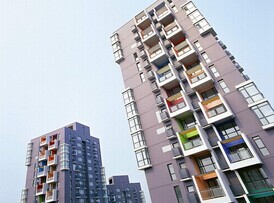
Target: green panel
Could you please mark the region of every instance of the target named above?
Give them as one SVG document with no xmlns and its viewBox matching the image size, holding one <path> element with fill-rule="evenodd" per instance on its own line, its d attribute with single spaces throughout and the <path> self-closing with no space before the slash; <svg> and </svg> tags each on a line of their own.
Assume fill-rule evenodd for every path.
<svg viewBox="0 0 274 203">
<path fill-rule="evenodd" d="M 253 194 L 248 195 L 250 198 L 255 199 L 264 197 L 273 196 L 274 196 L 274 191 L 266 191 L 268 192 L 264 192 Z"/>
<path fill-rule="evenodd" d="M 186 137 L 180 134 L 179 136 L 180 140 L 182 143 L 186 143 L 188 141 Z"/>
<path fill-rule="evenodd" d="M 196 130 L 198 129 L 194 130 L 190 132 L 185 134 L 185 137 L 188 138 L 189 138 L 199 135 L 198 131 Z"/>
</svg>

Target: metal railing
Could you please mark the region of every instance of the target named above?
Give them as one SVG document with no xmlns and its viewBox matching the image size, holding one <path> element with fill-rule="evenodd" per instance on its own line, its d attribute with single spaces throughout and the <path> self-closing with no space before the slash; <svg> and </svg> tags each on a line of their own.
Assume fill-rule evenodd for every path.
<svg viewBox="0 0 274 203">
<path fill-rule="evenodd" d="M 195 138 L 197 139 L 191 140 L 183 144 L 185 150 L 188 150 L 202 145 L 203 144 L 201 138 Z"/>
<path fill-rule="evenodd" d="M 251 152 L 248 148 L 243 148 L 245 149 L 242 149 L 235 151 L 229 153 L 228 156 L 231 162 L 233 163 L 248 159 L 252 158 L 253 156 Z"/>
<path fill-rule="evenodd" d="M 201 195 L 203 200 L 211 199 L 225 196 L 225 194 L 221 186 L 216 186 L 218 187 L 214 187 L 204 190 L 200 191 Z"/>
</svg>

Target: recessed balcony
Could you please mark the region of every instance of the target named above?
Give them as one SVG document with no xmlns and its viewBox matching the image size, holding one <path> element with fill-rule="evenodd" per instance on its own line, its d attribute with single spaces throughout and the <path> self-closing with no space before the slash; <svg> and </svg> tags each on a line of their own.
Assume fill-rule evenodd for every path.
<svg viewBox="0 0 274 203">
<path fill-rule="evenodd" d="M 168 128 L 167 130 L 166 128 L 166 132 L 165 130 L 167 137 L 167 139 L 172 139 L 176 138 L 176 134 L 173 128 Z"/>
<path fill-rule="evenodd" d="M 184 181 L 191 180 L 191 176 L 187 168 L 181 168 L 183 169 L 179 169 L 180 181 Z"/>
<path fill-rule="evenodd" d="M 158 37 L 155 30 L 154 29 L 151 25 L 150 26 L 141 32 L 141 36 L 143 43 L 147 45 L 148 46 L 150 46 L 157 43 L 158 39 Z"/>
<path fill-rule="evenodd" d="M 38 177 L 43 177 L 47 175 L 48 170 L 48 166 L 44 165 L 45 166 L 38 166 L 37 173 L 37 177 L 40 178 Z M 40 161 L 39 165 L 41 163 Z"/>
<path fill-rule="evenodd" d="M 166 122 L 170 121 L 170 118 L 167 112 L 165 111 L 161 112 L 160 113 L 160 117 L 162 122 Z"/>
<path fill-rule="evenodd" d="M 185 40 L 173 46 L 172 48 L 175 54 L 177 60 L 182 63 L 184 64 L 188 64 L 197 60 L 197 56 L 195 50 L 192 46 L 188 41 L 186 38 Z"/>
<path fill-rule="evenodd" d="M 229 106 L 223 97 L 219 94 L 218 94 L 213 97 L 209 99 L 199 102 L 200 107 L 205 116 L 206 119 L 209 124 L 216 123 L 218 123 L 224 120 L 233 118 L 234 116 Z"/>
<path fill-rule="evenodd" d="M 52 202 L 57 201 L 57 190 L 55 189 L 53 189 L 46 192 L 46 202 Z"/>
<path fill-rule="evenodd" d="M 157 77 L 157 83 L 159 87 L 164 87 L 162 88 L 168 89 L 175 86 L 178 82 L 179 81 L 176 72 L 174 70 L 173 66 L 170 63 L 161 68 L 157 71 L 156 70 L 155 74 Z"/>
<path fill-rule="evenodd" d="M 192 107 L 190 106 L 191 104 L 185 93 L 182 91 L 180 91 L 180 92 L 176 94 L 171 96 L 165 100 L 166 105 L 168 108 L 169 113 L 170 117 L 177 117 L 179 118 L 183 116 L 188 113 L 193 111 Z"/>
<path fill-rule="evenodd" d="M 55 140 L 51 140 L 49 143 L 48 148 L 48 150 L 58 149 L 58 141 L 56 138 Z"/>
<path fill-rule="evenodd" d="M 158 43 L 147 50 L 146 51 L 149 59 L 151 63 L 153 63 L 157 66 L 161 66 L 161 65 L 166 63 L 167 61 L 168 63 L 168 54 L 167 56 L 166 51 L 162 44 L 159 41 Z"/>
<path fill-rule="evenodd" d="M 148 76 L 146 77 L 150 80 L 153 80 L 155 78 L 154 73 L 153 71 L 149 70 L 146 75 Z"/>
<path fill-rule="evenodd" d="M 40 183 L 42 184 L 37 184 L 36 187 L 36 196 L 41 195 L 47 194 L 46 193 L 48 187 L 47 183 Z"/>
<path fill-rule="evenodd" d="M 183 32 L 183 31 L 179 24 L 178 24 L 176 20 L 173 21 L 173 22 L 169 24 L 164 27 L 163 26 L 163 31 L 166 38 L 167 39 L 172 40 L 170 41 L 178 40 L 177 38 L 181 36 L 181 33 L 180 35 L 178 34 Z"/>
<path fill-rule="evenodd" d="M 201 63 L 197 64 L 197 63 L 194 65 L 190 67 L 192 68 L 190 68 L 184 72 L 186 78 L 189 83 L 191 88 L 201 92 L 207 88 L 207 87 L 213 83 L 214 83 L 214 81 L 205 67 Z"/>
<path fill-rule="evenodd" d="M 218 144 L 231 170 L 237 170 L 237 169 L 255 165 L 256 164 L 260 164 L 262 163 L 259 157 L 251 144 L 244 134 L 242 134 L 235 137 L 221 141 L 221 143 L 219 140 Z"/>
<path fill-rule="evenodd" d="M 148 16 L 145 11 L 142 11 L 142 12 L 135 16 L 135 19 L 134 17 L 136 25 L 142 30 L 143 30 L 149 26 L 150 24 L 151 23 L 149 18 L 148 17 Z"/>
<path fill-rule="evenodd" d="M 183 154 L 183 153 L 180 147 L 174 147 L 176 148 L 172 148 L 173 158 L 174 159 L 179 159 L 184 157 Z"/>
<path fill-rule="evenodd" d="M 57 165 L 57 155 L 55 154 L 50 156 L 49 155 L 48 162 L 48 166 L 55 165 Z"/>
<path fill-rule="evenodd" d="M 48 145 L 49 140 L 48 136 L 42 136 L 40 139 L 40 146 L 44 146 Z"/>
<path fill-rule="evenodd" d="M 159 88 L 157 84 L 155 83 L 157 82 L 154 82 L 150 84 L 151 88 L 151 91 L 154 93 L 159 92 Z"/>
<path fill-rule="evenodd" d="M 49 151 L 44 149 L 41 149 L 43 150 L 39 152 L 39 154 L 38 158 L 39 156 L 38 160 L 40 161 L 47 160 L 47 159 L 49 155 Z"/>
<path fill-rule="evenodd" d="M 181 131 L 182 132 L 177 133 L 178 140 L 179 140 L 182 147 L 183 152 L 184 156 L 188 156 L 210 149 L 210 147 L 205 131 L 199 125 L 195 125 L 195 126 L 189 129 Z"/>
<path fill-rule="evenodd" d="M 49 183 L 57 182 L 57 171 L 50 171 L 49 173 L 48 171 L 46 182 Z"/>
<path fill-rule="evenodd" d="M 157 96 L 155 100 L 156 100 L 156 103 L 157 107 L 160 107 L 164 105 L 165 104 L 163 98 L 161 96 Z"/>
<path fill-rule="evenodd" d="M 162 24 L 166 24 L 174 19 L 172 13 L 171 9 L 164 3 L 160 5 L 154 9 L 154 13 L 156 17 L 156 18 L 158 21 L 164 23 Z"/>
</svg>

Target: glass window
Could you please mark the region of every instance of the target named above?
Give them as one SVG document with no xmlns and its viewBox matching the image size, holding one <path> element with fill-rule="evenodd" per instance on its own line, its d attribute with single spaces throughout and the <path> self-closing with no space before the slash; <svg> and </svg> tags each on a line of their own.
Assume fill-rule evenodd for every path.
<svg viewBox="0 0 274 203">
<path fill-rule="evenodd" d="M 187 3 L 183 8 L 183 9 L 186 13 L 187 15 L 194 11 L 195 9 L 196 11 L 196 9 L 195 5 L 191 2 Z"/>
<path fill-rule="evenodd" d="M 142 71 L 142 67 L 140 62 L 137 62 L 136 64 L 138 71 Z"/>
<path fill-rule="evenodd" d="M 196 158 L 196 161 L 200 170 L 201 173 L 207 173 L 212 171 L 215 170 L 216 167 L 211 155 L 207 155 L 200 157 Z"/>
<path fill-rule="evenodd" d="M 140 73 L 140 78 L 142 83 L 144 83 L 146 81 L 145 78 L 144 73 Z"/>
<path fill-rule="evenodd" d="M 195 192 L 194 187 L 193 185 L 189 185 L 191 186 L 187 186 L 187 190 L 189 194 L 190 193 Z"/>
<path fill-rule="evenodd" d="M 177 179 L 174 169 L 172 164 L 168 164 L 167 166 L 170 176 L 171 180 L 173 181 Z"/>
<path fill-rule="evenodd" d="M 209 23 L 204 19 L 202 19 L 202 20 L 196 23 L 195 25 L 200 33 L 201 33 L 209 29 L 210 27 Z"/>
<path fill-rule="evenodd" d="M 188 17 L 193 21 L 191 22 L 195 23 L 199 21 L 203 18 L 202 14 L 198 11 L 200 10 L 195 10 L 195 11 L 188 15 Z"/>
<path fill-rule="evenodd" d="M 243 95 L 248 103 L 249 104 L 253 103 L 254 102 L 258 101 L 264 98 L 263 94 L 260 92 L 254 84 L 255 83 L 252 83 L 248 84 L 240 88 L 239 89 L 239 90 Z"/>
<path fill-rule="evenodd" d="M 211 61 L 207 54 L 205 52 L 201 54 L 206 63 L 210 63 Z"/>
<path fill-rule="evenodd" d="M 138 116 L 135 116 L 129 119 L 128 120 L 129 125 L 130 129 L 130 132 L 135 132 L 133 131 L 141 130 L 142 127 L 141 126 L 140 120 Z"/>
<path fill-rule="evenodd" d="M 263 156 L 267 156 L 271 154 L 270 153 L 264 144 L 259 136 L 256 136 L 252 138 L 260 151 L 261 152 Z"/>
<path fill-rule="evenodd" d="M 126 111 L 127 115 L 127 117 L 130 117 L 137 114 L 138 113 L 137 110 L 135 102 L 132 102 L 126 105 L 125 106 Z"/>
<path fill-rule="evenodd" d="M 209 99 L 217 95 L 218 93 L 216 89 L 214 88 L 212 88 L 208 90 L 201 93 L 201 95 L 204 101 L 205 100 Z"/>
<path fill-rule="evenodd" d="M 134 100 L 133 93 L 134 92 L 130 89 L 126 90 L 128 91 L 123 92 L 123 97 L 125 105 L 126 104 Z"/>
<path fill-rule="evenodd" d="M 134 149 L 141 147 L 146 145 L 144 137 L 143 132 L 139 131 L 137 132 L 132 134 L 132 137 Z"/>
<path fill-rule="evenodd" d="M 199 42 L 197 41 L 195 42 L 194 43 L 194 44 L 198 50 L 198 51 L 202 51 L 203 49 L 203 48 Z"/>
<path fill-rule="evenodd" d="M 230 90 L 224 81 L 225 80 L 219 80 L 218 82 L 222 89 L 223 89 L 224 93 L 226 93 L 230 92 Z"/>
<path fill-rule="evenodd" d="M 122 59 L 123 57 L 123 55 L 122 50 L 117 50 L 119 51 L 114 52 L 114 56 L 116 61 Z"/>
<path fill-rule="evenodd" d="M 207 114 L 209 118 L 216 116 L 223 113 L 227 111 L 224 105 L 222 104 L 220 105 L 215 107 L 207 111 Z"/>
<path fill-rule="evenodd" d="M 219 73 L 214 65 L 213 65 L 209 67 L 214 76 L 214 77 L 218 77 L 221 75 Z"/>
<path fill-rule="evenodd" d="M 274 112 L 272 108 L 268 102 L 264 102 L 262 103 L 252 107 L 251 109 L 253 110 L 260 120 L 263 125 L 267 125 L 271 123 L 274 123 Z"/>
<path fill-rule="evenodd" d="M 178 203 L 183 203 L 183 199 L 181 191 L 179 186 L 174 186 L 174 189 L 175 193 Z"/>
<path fill-rule="evenodd" d="M 149 156 L 148 151 L 147 149 L 140 149 L 142 150 L 138 150 L 135 152 L 137 161 L 138 167 L 141 167 L 151 164 Z"/>
<path fill-rule="evenodd" d="M 138 55 L 136 54 L 138 53 L 134 53 L 133 56 L 135 61 L 138 61 L 139 59 Z"/>
<path fill-rule="evenodd" d="M 241 132 L 239 128 L 235 122 L 236 121 L 230 121 L 232 122 L 225 123 L 218 126 L 217 127 L 217 128 L 219 132 L 224 138 L 224 139 L 228 139 L 239 135 L 241 134 Z"/>
<path fill-rule="evenodd" d="M 174 5 L 171 7 L 175 13 L 179 11 L 178 10 L 176 6 Z"/>
<path fill-rule="evenodd" d="M 117 50 L 121 49 L 121 45 L 120 42 L 117 42 L 112 45 L 113 51 L 114 52 L 119 51 Z"/>
<path fill-rule="evenodd" d="M 193 117 L 195 116 L 191 116 L 187 118 L 185 118 L 185 119 L 180 121 L 184 130 L 195 126 L 197 123 L 195 118 Z"/>
<path fill-rule="evenodd" d="M 112 36 L 111 37 L 111 43 L 113 44 L 118 41 L 119 41 L 119 37 L 117 33 L 116 33 Z"/>
</svg>

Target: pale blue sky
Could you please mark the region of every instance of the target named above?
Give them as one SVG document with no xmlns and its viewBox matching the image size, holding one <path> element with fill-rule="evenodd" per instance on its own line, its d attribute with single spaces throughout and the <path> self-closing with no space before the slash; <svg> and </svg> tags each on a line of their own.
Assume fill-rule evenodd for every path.
<svg viewBox="0 0 274 203">
<path fill-rule="evenodd" d="M 24 186 L 26 171 L 25 162 L 26 146 L 30 139 L 59 128 L 76 121 L 90 126 L 92 134 L 100 139 L 101 143 L 103 163 L 108 177 L 117 174 L 129 174 L 131 181 L 141 181 L 148 200 L 143 173 L 138 171 L 135 159 L 127 122 L 123 106 L 121 93 L 124 88 L 122 78 L 119 67 L 114 62 L 109 38 L 111 34 L 144 8 L 151 4 L 155 0 L 138 0 L 130 1 L 120 0 L 110 1 L 102 0 L 98 1 L 84 0 L 0 0 L 0 89 L 1 93 L 0 106 L 0 122 L 1 136 L 0 151 L 1 155 L 0 164 L 0 196 L 1 202 L 19 203 L 21 190 Z M 265 0 L 259 4 L 250 3 L 250 0 L 232 1 L 209 0 L 211 1 L 198 0 L 194 1 L 216 31 L 220 39 L 225 43 L 236 59 L 245 69 L 245 73 L 250 76 L 269 100 L 274 104 L 274 68 L 274 53 L 272 49 L 274 42 L 273 36 L 274 26 L 273 0 Z"/>
</svg>

